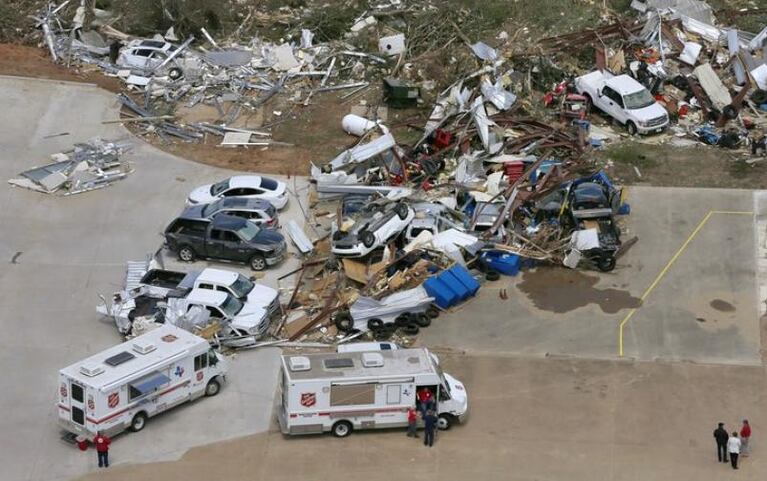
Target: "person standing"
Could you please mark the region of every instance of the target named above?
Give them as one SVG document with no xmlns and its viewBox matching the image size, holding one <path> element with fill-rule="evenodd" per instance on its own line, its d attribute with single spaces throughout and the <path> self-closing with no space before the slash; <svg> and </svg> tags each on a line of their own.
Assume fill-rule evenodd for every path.
<svg viewBox="0 0 767 481">
<path fill-rule="evenodd" d="M 751 429 L 748 420 L 744 419 L 740 433 L 741 445 L 741 450 L 743 457 L 748 457 L 750 453 L 749 441 L 751 436 Z"/>
<path fill-rule="evenodd" d="M 727 444 L 729 436 L 727 432 L 724 428 L 724 423 L 719 422 L 717 429 L 713 433 L 717 446 L 717 453 L 719 462 L 728 463 L 728 455 Z"/>
<path fill-rule="evenodd" d="M 741 441 L 738 437 L 737 431 L 733 431 L 732 434 L 727 443 L 728 450 L 730 457 L 731 465 L 733 469 L 738 469 L 738 460 L 740 452 L 741 446 Z"/>
<path fill-rule="evenodd" d="M 434 440 L 435 432 L 437 427 L 437 423 L 438 419 L 431 410 L 428 410 L 424 417 L 424 432 L 425 436 L 424 441 L 424 445 L 432 447 Z"/>
<path fill-rule="evenodd" d="M 417 429 L 417 418 L 416 411 L 413 407 L 409 407 L 407 411 L 408 428 L 407 435 L 409 437 L 413 437 L 418 438 Z"/>
<path fill-rule="evenodd" d="M 101 433 L 102 432 L 98 432 L 94 439 L 94 443 L 96 447 L 98 459 L 98 464 L 100 468 L 102 467 L 109 468 L 109 463 L 108 458 L 109 446 L 111 443 L 111 439 L 107 436 Z"/>
</svg>

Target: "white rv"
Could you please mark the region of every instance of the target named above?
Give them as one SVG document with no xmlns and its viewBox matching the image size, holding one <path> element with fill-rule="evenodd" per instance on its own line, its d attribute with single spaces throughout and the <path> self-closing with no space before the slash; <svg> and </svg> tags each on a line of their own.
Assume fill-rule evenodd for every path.
<svg viewBox="0 0 767 481">
<path fill-rule="evenodd" d="M 331 432 L 338 437 L 348 436 L 354 429 L 375 429 L 407 426 L 407 408 L 416 407 L 416 392 L 425 387 L 434 393 L 440 429 L 449 429 L 453 423 L 464 421 L 468 413 L 467 393 L 462 383 L 442 371 L 426 348 L 360 352 L 282 355 L 281 396 L 278 418 L 282 432 L 286 434 L 303 434 Z"/>
<path fill-rule="evenodd" d="M 62 369 L 59 374 L 58 399 L 57 407 L 59 423 L 68 432 L 90 436 L 100 431 L 110 436 L 126 429 L 138 431 L 144 428 L 148 418 L 182 403 L 205 395 L 212 396 L 218 393 L 224 380 L 228 365 L 227 361 L 209 346 L 208 341 L 178 327 L 166 325 Z"/>
</svg>

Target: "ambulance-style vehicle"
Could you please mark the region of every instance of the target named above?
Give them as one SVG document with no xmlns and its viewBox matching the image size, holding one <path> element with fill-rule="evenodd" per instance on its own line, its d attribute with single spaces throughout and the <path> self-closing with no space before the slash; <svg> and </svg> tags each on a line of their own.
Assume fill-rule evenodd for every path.
<svg viewBox="0 0 767 481">
<path fill-rule="evenodd" d="M 90 437 L 99 431 L 111 436 L 126 429 L 141 431 L 149 418 L 182 403 L 204 396 L 213 396 L 217 394 L 225 380 L 228 362 L 212 348 L 207 340 L 172 325 L 166 325 L 62 369 L 59 378 L 57 411 L 60 425 L 69 432 Z"/>
<path fill-rule="evenodd" d="M 282 432 L 286 434 L 304 434 L 330 432 L 339 437 L 348 436 L 354 430 L 403 427 L 407 425 L 407 409 L 416 406 L 416 392 L 425 387 L 434 394 L 440 429 L 448 429 L 455 423 L 464 421 L 468 413 L 468 396 L 463 384 L 448 374 L 444 373 L 426 348 L 360 352 L 283 355 L 278 418 Z"/>
</svg>

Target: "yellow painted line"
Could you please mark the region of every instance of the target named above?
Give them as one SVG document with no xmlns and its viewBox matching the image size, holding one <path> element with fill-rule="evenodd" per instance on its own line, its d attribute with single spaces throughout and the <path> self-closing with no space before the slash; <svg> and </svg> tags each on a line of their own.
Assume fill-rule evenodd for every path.
<svg viewBox="0 0 767 481">
<path fill-rule="evenodd" d="M 668 262 L 650 285 L 644 292 L 640 298 L 643 303 L 651 293 L 679 257 L 686 249 L 691 242 L 705 225 L 713 214 L 740 215 L 753 215 L 752 211 L 715 211 L 713 210 L 708 212 L 689 236 Z M 624 357 L 624 327 L 639 308 L 632 308 L 627 314 L 621 322 L 619 326 L 619 357 Z"/>
</svg>

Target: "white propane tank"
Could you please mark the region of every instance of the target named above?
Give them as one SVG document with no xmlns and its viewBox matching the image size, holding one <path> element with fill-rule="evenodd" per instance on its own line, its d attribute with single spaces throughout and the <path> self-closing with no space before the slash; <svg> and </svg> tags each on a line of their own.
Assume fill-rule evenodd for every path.
<svg viewBox="0 0 767 481">
<path fill-rule="evenodd" d="M 377 123 L 357 115 L 349 114 L 342 118 L 342 129 L 349 134 L 361 137 L 367 132 L 377 127 Z"/>
</svg>

